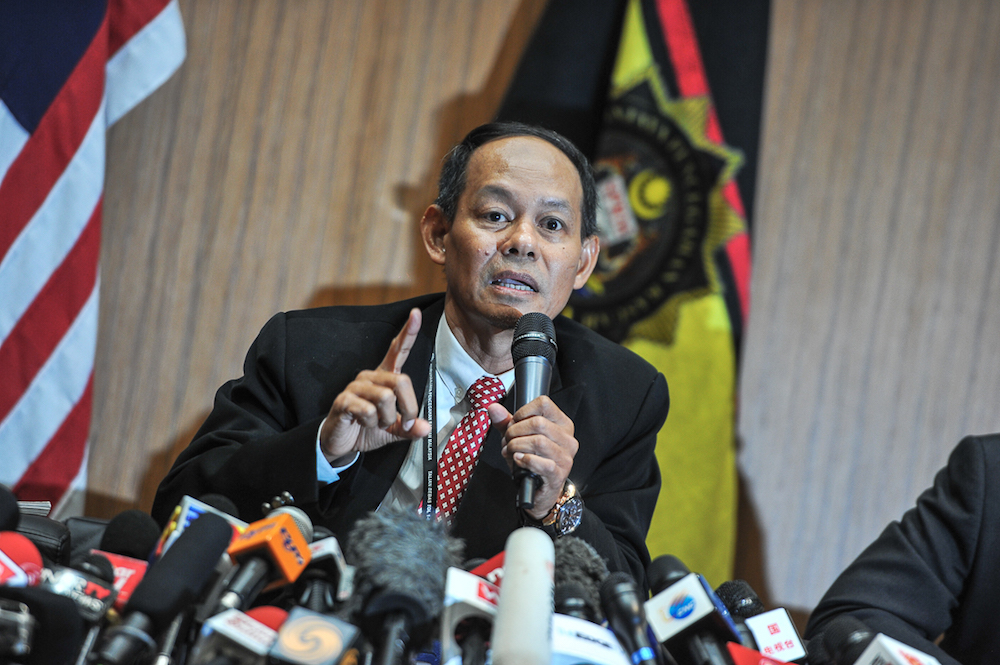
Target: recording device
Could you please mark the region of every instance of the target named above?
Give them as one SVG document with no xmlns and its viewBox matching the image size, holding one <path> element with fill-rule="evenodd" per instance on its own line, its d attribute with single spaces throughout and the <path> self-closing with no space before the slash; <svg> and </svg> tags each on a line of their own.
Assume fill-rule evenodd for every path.
<svg viewBox="0 0 1000 665">
<path fill-rule="evenodd" d="M 623 572 L 610 573 L 600 587 L 601 605 L 607 617 L 609 626 L 626 652 L 633 665 L 659 665 L 657 646 L 651 643 L 647 633 L 647 623 L 639 593 L 631 576 Z"/>
<path fill-rule="evenodd" d="M 657 638 L 680 665 L 729 665 L 730 661 L 723 645 L 728 642 L 740 643 L 740 635 L 726 608 L 702 576 L 690 572 L 680 560 L 670 555 L 664 555 L 653 561 L 646 571 L 654 596 L 644 604 L 646 616 Z"/>
<path fill-rule="evenodd" d="M 441 614 L 447 570 L 458 565 L 461 560 L 462 542 L 448 536 L 442 524 L 424 519 L 414 511 L 377 511 L 357 521 L 349 536 L 347 557 L 356 567 L 353 595 L 347 606 L 367 638 L 375 645 L 375 662 L 381 664 L 402 663 L 412 649 L 420 646 L 429 637 L 433 621 Z"/>
<path fill-rule="evenodd" d="M 278 632 L 277 638 L 268 653 L 268 663 L 274 665 L 338 665 L 358 662 L 361 633 L 357 627 L 336 617 L 324 615 L 301 607 L 294 607 Z"/>
<path fill-rule="evenodd" d="M 940 665 L 939 661 L 931 656 L 881 633 L 875 634 L 861 621 L 849 615 L 839 615 L 828 623 L 822 635 L 822 643 L 827 653 L 836 665 Z"/>
<path fill-rule="evenodd" d="M 530 527 L 521 527 L 509 535 L 505 545 L 503 579 L 491 641 L 493 662 L 497 665 L 549 665 L 551 654 L 554 548 L 551 538 L 543 531 Z"/>
<path fill-rule="evenodd" d="M 231 538 L 232 528 L 226 520 L 214 514 L 206 513 L 191 523 L 156 563 L 150 567 L 125 607 L 122 624 L 109 629 L 97 654 L 97 662 L 103 665 L 129 665 L 145 655 L 154 653 L 156 648 L 155 636 L 159 635 L 179 613 L 196 601 L 209 583 L 219 559 L 225 552 Z"/>
<path fill-rule="evenodd" d="M 472 573 L 456 568 L 449 568 L 447 573 L 441 622 L 441 663 L 447 664 L 453 661 L 462 665 L 481 665 L 485 662 L 486 652 L 496 613 L 499 596 L 499 588 Z"/>
<path fill-rule="evenodd" d="M 532 312 L 520 317 L 515 326 L 511 350 L 514 362 L 515 380 L 515 411 L 542 395 L 548 394 L 557 348 L 554 326 L 550 318 L 544 313 Z M 539 476 L 522 467 L 516 467 L 514 471 L 514 479 L 518 486 L 517 507 L 522 510 L 531 510 L 534 506 L 533 497 L 542 482 Z"/>
<path fill-rule="evenodd" d="M 262 590 L 274 588 L 295 582 L 311 559 L 309 543 L 291 515 L 285 512 L 277 512 L 272 515 L 249 525 L 245 531 L 233 539 L 228 551 L 230 557 L 241 566 L 218 603 L 219 611 L 233 608 L 246 610 Z"/>
</svg>

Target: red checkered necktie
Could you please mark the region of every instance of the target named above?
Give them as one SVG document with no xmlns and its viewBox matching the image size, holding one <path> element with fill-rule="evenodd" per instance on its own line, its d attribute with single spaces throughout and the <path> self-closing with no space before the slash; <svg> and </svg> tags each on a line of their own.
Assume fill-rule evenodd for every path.
<svg viewBox="0 0 1000 665">
<path fill-rule="evenodd" d="M 489 405 L 498 401 L 504 396 L 505 390 L 502 382 L 494 376 L 482 376 L 469 389 L 465 397 L 472 403 L 472 408 L 459 422 L 453 431 L 438 464 L 438 519 L 450 521 L 464 493 L 467 483 L 475 468 L 481 446 L 489 430 L 490 419 L 486 409 Z"/>
</svg>

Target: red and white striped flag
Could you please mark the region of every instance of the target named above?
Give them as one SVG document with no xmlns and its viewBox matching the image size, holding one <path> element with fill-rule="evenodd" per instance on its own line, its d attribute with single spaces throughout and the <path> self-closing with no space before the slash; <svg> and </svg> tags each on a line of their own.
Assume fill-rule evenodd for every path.
<svg viewBox="0 0 1000 665">
<path fill-rule="evenodd" d="M 91 418 L 94 357 L 97 338 L 101 212 L 105 165 L 105 137 L 107 128 L 169 78 L 185 58 L 185 37 L 177 0 L 80 0 L 75 2 L 0 0 L 0 483 L 9 485 L 20 500 L 51 500 L 57 514 L 69 497 L 86 488 L 87 444 Z"/>
</svg>

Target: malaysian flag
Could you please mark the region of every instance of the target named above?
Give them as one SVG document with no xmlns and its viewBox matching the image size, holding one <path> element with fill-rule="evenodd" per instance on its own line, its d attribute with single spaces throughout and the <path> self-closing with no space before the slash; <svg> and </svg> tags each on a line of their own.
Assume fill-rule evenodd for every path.
<svg viewBox="0 0 1000 665">
<path fill-rule="evenodd" d="M 0 483 L 9 485 L 20 500 L 49 500 L 58 509 L 86 486 L 87 441 L 90 427 L 98 310 L 100 236 L 106 129 L 158 87 L 180 66 L 185 54 L 184 32 L 177 0 L 0 0 Z"/>
</svg>

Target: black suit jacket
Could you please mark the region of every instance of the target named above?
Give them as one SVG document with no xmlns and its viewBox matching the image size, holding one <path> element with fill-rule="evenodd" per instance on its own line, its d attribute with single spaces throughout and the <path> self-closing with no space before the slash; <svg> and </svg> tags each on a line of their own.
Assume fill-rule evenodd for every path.
<svg viewBox="0 0 1000 665">
<path fill-rule="evenodd" d="M 888 527 L 835 581 L 810 617 L 806 635 L 814 638 L 835 615 L 849 612 L 876 632 L 884 633 L 929 654 L 944 663 L 980 664 L 1000 663 L 1000 632 L 995 611 L 1000 593 L 1000 434 L 965 437 L 953 451 L 946 467 L 937 474 L 934 485 L 918 498 L 917 505 Z M 932 642 L 944 633 L 939 647 Z"/>
<path fill-rule="evenodd" d="M 217 392 L 214 409 L 188 448 L 182 452 L 158 490 L 151 514 L 163 524 L 184 493 L 195 497 L 217 492 L 234 499 L 243 520 L 252 521 L 262 518 L 261 503 L 286 490 L 316 523 L 329 527 L 343 542 L 355 521 L 377 507 L 396 477 L 410 445 L 402 441 L 365 454 L 333 484 L 320 486 L 316 478 L 315 442 L 318 428 L 335 398 L 361 370 L 377 367 L 414 306 L 423 309 L 422 328 L 402 370 L 411 378 L 417 397 L 424 395 L 431 353 L 444 299 L 440 294 L 380 306 L 319 308 L 275 315 L 264 327 L 248 353 L 242 378 L 226 383 Z M 649 555 L 644 543 L 661 482 L 654 454 L 656 437 L 669 409 L 667 387 L 663 376 L 641 358 L 563 316 L 555 320 L 559 348 L 549 396 L 574 422 L 579 448 L 570 476 L 582 494 L 587 509 L 576 535 L 592 544 L 613 569 L 629 572 L 642 584 Z M 522 524 L 515 506 L 515 484 L 500 452 L 501 436 L 491 429 L 456 516 L 452 533 L 466 542 L 465 557 L 489 557 L 503 550 L 508 534 Z"/>
</svg>

